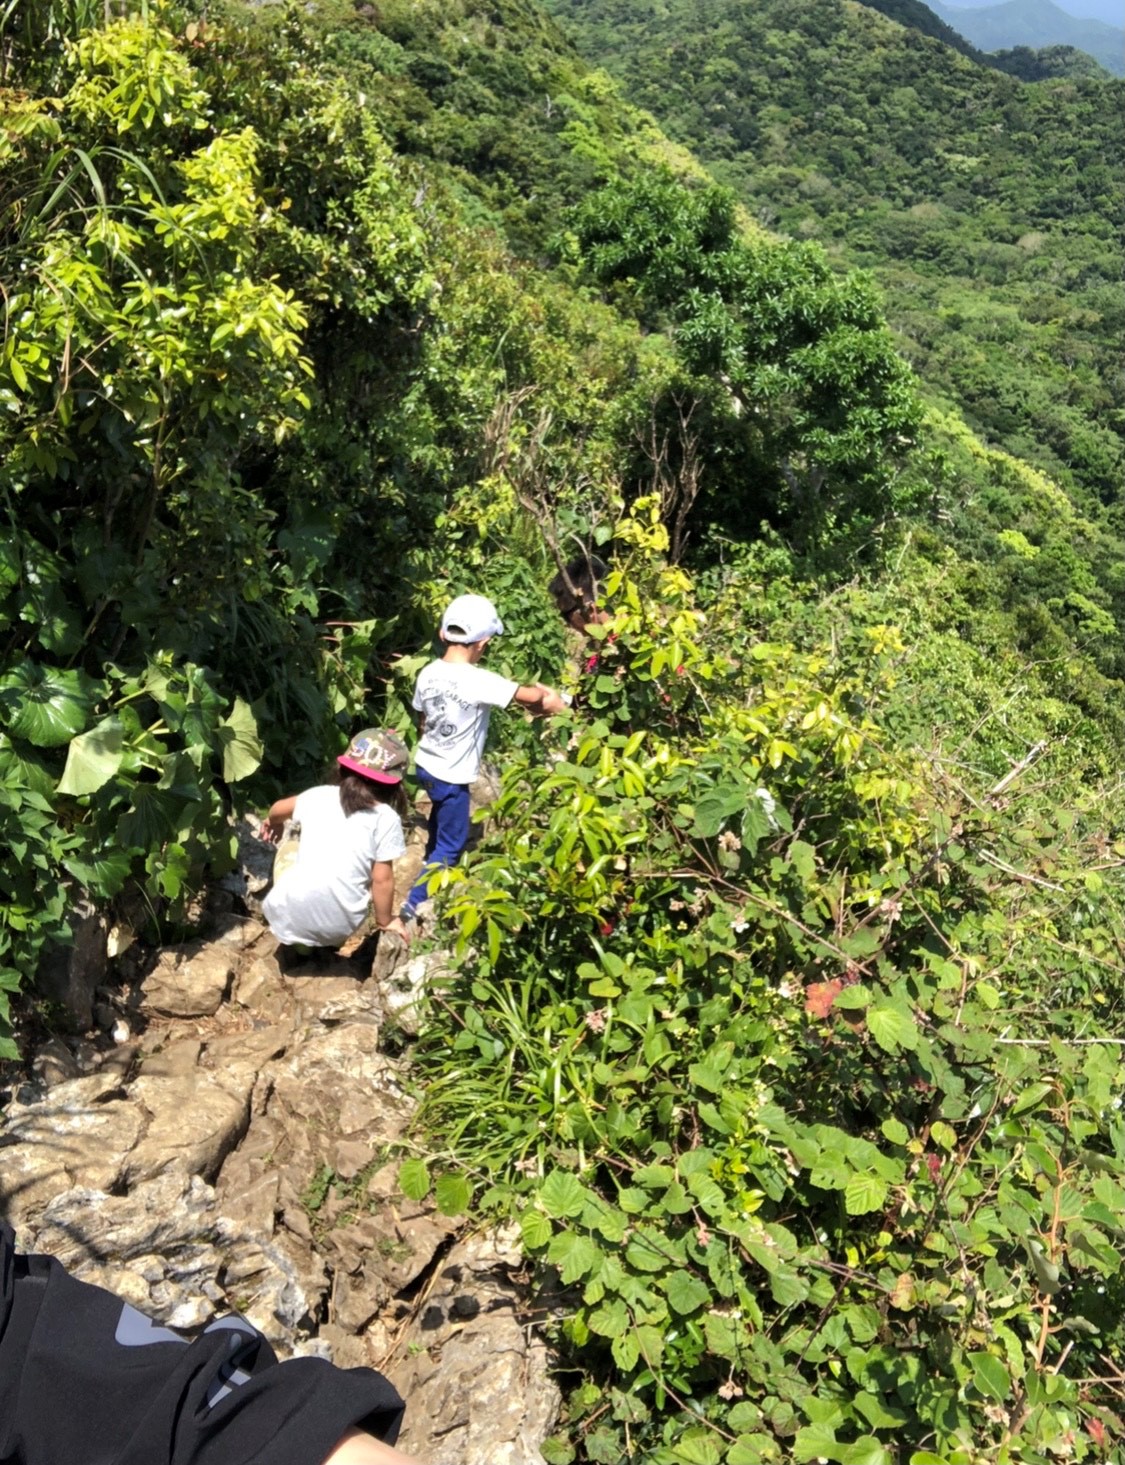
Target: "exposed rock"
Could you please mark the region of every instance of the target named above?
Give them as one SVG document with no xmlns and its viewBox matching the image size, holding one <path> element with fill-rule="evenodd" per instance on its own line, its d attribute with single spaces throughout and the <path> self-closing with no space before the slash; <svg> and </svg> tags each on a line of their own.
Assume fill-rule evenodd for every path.
<svg viewBox="0 0 1125 1465">
<path fill-rule="evenodd" d="M 398 1061 L 379 1049 L 381 1022 L 411 1032 L 425 988 L 445 968 L 442 954 L 384 950 L 384 975 L 365 981 L 362 962 L 333 957 L 281 971 L 274 939 L 259 923 L 216 910 L 210 903 L 215 939 L 168 950 L 136 988 L 123 1043 L 108 1049 L 106 1036 L 43 1046 L 28 1082 L 0 1115 L 0 1215 L 19 1224 L 21 1244 L 56 1255 L 81 1276 L 109 1287 L 161 1324 L 192 1329 L 223 1309 L 240 1311 L 284 1353 L 318 1353 L 345 1365 L 388 1369 L 411 1398 L 405 1449 L 466 1465 L 541 1465 L 537 1444 L 551 1429 L 558 1407 L 543 1345 L 527 1338 L 513 1276 L 521 1260 L 508 1238 L 476 1238 L 454 1246 L 458 1225 L 399 1192 L 397 1148 L 414 1108 Z M 117 993 L 102 990 L 103 1017 L 121 1023 Z"/>
<path fill-rule="evenodd" d="M 81 1066 L 75 1053 L 59 1038 L 52 1038 L 36 1053 L 32 1066 L 32 1070 L 38 1080 L 47 1088 L 77 1077 L 81 1074 Z"/>
<path fill-rule="evenodd" d="M 400 1448 L 426 1457 L 456 1459 L 466 1465 L 543 1465 L 539 1445 L 553 1427 L 560 1405 L 560 1394 L 549 1374 L 549 1356 L 544 1342 L 530 1332 L 520 1314 L 520 1296 L 510 1277 L 522 1260 L 512 1236 L 495 1234 L 473 1237 L 457 1245 L 441 1267 L 422 1311 L 401 1337 L 395 1359 L 384 1370 L 410 1403 Z"/>
<path fill-rule="evenodd" d="M 178 947 L 167 948 L 161 955 L 154 970 L 144 979 L 141 1006 L 146 1013 L 177 1017 L 209 1016 L 217 1012 L 233 981 L 235 966 L 231 948 L 200 942 L 194 942 Z"/>
<path fill-rule="evenodd" d="M 225 1158 L 249 1125 L 251 1095 L 256 1075 L 248 1067 L 231 1074 L 209 1074 L 199 1071 L 184 1077 L 161 1077 L 142 1074 L 132 1086 L 131 1096 L 151 1117 L 144 1137 L 126 1158 L 121 1169 L 121 1178 L 128 1186 L 152 1178 L 167 1170 L 175 1170 L 213 1180 Z"/>
<path fill-rule="evenodd" d="M 436 977 L 448 975 L 447 955 L 438 950 L 418 954 L 391 967 L 389 971 L 381 971 L 378 960 L 371 975 L 385 1016 L 400 1031 L 409 1036 L 416 1036 L 421 1029 L 424 1017 L 426 992 Z"/>
<path fill-rule="evenodd" d="M 207 933 L 209 941 L 215 944 L 233 946 L 240 949 L 250 947 L 264 935 L 268 928 L 259 920 L 232 911 L 213 914 L 207 925 Z"/>
<path fill-rule="evenodd" d="M 241 967 L 232 992 L 232 1001 L 264 1020 L 274 1022 L 284 1019 L 290 1010 L 289 996 L 274 953 L 257 957 L 248 965 Z"/>
<path fill-rule="evenodd" d="M 53 1199 L 76 1186 L 111 1191 L 119 1185 L 123 1161 L 147 1126 L 143 1113 L 122 1093 L 120 1076 L 111 1072 L 83 1076 L 58 1085 L 39 1101 L 26 1102 L 22 1094 L 6 1109 L 0 1152 L 0 1213 L 12 1221 L 40 1212 Z"/>
<path fill-rule="evenodd" d="M 235 1310 L 245 1315 L 279 1346 L 290 1345 L 323 1305 L 327 1281 L 322 1269 L 310 1272 L 314 1286 L 310 1292 L 284 1247 L 253 1233 L 218 1209 L 214 1191 L 197 1177 L 166 1175 L 136 1187 L 126 1196 L 110 1196 L 99 1190 L 75 1189 L 54 1199 L 22 1234 L 22 1245 L 55 1255 L 81 1278 L 110 1288 L 158 1322 L 177 1328 L 197 1328 L 218 1311 Z"/>
<path fill-rule="evenodd" d="M 70 1031 L 84 1032 L 92 1026 L 95 989 L 105 980 L 107 965 L 107 943 L 108 927 L 105 919 L 88 900 L 83 899 L 67 914 L 73 937 L 70 943 L 49 946 L 41 959 L 36 978 L 37 991 L 47 1000 L 57 1004 L 64 1011 Z"/>
<path fill-rule="evenodd" d="M 203 1050 L 203 1042 L 197 1038 L 188 1038 L 171 1043 L 143 1060 L 142 1071 L 145 1076 L 166 1078 L 182 1076 L 192 1073 L 196 1067 Z"/>
</svg>

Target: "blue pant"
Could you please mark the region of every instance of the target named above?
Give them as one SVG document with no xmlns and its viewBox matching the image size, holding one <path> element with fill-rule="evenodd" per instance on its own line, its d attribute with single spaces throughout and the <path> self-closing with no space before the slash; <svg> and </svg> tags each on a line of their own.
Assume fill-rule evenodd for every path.
<svg viewBox="0 0 1125 1465">
<path fill-rule="evenodd" d="M 427 896 L 427 884 L 436 869 L 450 867 L 457 862 L 467 845 L 470 831 L 470 798 L 468 785 L 451 783 L 436 777 L 420 767 L 415 771 L 418 785 L 430 796 L 432 806 L 428 823 L 428 835 L 423 868 L 417 881 L 409 893 L 403 907 L 404 913 L 412 913 Z"/>
</svg>

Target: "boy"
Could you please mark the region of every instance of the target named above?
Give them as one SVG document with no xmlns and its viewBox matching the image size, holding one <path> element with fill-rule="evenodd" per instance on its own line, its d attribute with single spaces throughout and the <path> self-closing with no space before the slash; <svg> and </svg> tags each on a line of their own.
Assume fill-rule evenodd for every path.
<svg viewBox="0 0 1125 1465">
<path fill-rule="evenodd" d="M 552 715 L 564 711 L 567 704 L 559 693 L 540 684 L 523 686 L 478 665 L 492 637 L 504 631 L 494 604 L 483 596 L 468 593 L 451 601 L 442 617 L 440 638 L 445 645 L 444 656 L 426 666 L 417 678 L 412 707 L 421 714 L 420 739 L 416 755 L 416 777 L 432 803 L 423 871 L 400 910 L 403 921 L 415 919 L 418 906 L 426 898 L 428 881 L 436 869 L 454 865 L 467 845 L 470 829 L 469 786 L 478 776 L 492 708 L 516 703 L 537 715 Z"/>
</svg>

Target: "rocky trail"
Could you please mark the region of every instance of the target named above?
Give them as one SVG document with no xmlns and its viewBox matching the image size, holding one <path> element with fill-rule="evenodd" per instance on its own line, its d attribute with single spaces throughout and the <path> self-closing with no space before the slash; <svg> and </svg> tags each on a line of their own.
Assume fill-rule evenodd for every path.
<svg viewBox="0 0 1125 1465">
<path fill-rule="evenodd" d="M 401 1448 L 445 1465 L 536 1465 L 559 1408 L 544 1343 L 530 1323 L 515 1239 L 476 1232 L 404 1197 L 397 1185 L 402 1140 L 414 1107 L 403 1037 L 417 1025 L 417 992 L 444 959 L 440 950 L 409 954 L 390 942 L 370 963 L 336 958 L 282 970 L 274 939 L 261 921 L 237 908 L 212 911 L 198 940 L 160 950 L 124 985 L 87 996 L 99 1021 L 85 1038 L 48 1040 L 33 1057 L 32 1078 L 0 1079 L 0 1213 L 13 1223 L 23 1248 L 55 1254 L 81 1278 L 113 1289 L 160 1323 L 190 1331 L 221 1311 L 238 1311 L 264 1332 L 282 1356 L 317 1352 L 343 1366 L 370 1365 L 387 1374 L 409 1403 Z"/>
</svg>

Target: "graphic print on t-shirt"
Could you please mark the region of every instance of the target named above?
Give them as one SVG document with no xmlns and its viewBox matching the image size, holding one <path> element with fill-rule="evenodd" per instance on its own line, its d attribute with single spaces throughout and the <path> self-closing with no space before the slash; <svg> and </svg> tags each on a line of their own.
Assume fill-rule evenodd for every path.
<svg viewBox="0 0 1125 1465">
<path fill-rule="evenodd" d="M 437 661 L 424 668 L 418 679 L 413 700 L 414 709 L 424 714 L 425 723 L 417 758 L 418 765 L 434 776 L 453 783 L 469 783 L 477 776 L 487 733 L 491 707 L 507 707 L 518 688 L 518 683 L 478 666 Z"/>
</svg>

